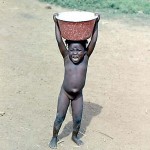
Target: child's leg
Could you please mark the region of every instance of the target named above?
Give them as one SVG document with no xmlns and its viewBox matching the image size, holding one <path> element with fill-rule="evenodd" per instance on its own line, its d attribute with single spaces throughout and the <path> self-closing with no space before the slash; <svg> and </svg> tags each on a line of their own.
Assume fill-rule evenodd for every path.
<svg viewBox="0 0 150 150">
<path fill-rule="evenodd" d="M 73 127 L 72 140 L 78 145 L 82 145 L 83 143 L 77 136 L 80 128 L 82 116 L 83 106 L 83 97 L 82 93 L 74 100 L 72 100 L 71 104 L 72 108 L 73 122 Z"/>
<path fill-rule="evenodd" d="M 64 90 L 63 89 L 62 87 L 61 89 L 58 100 L 57 113 L 56 118 L 54 122 L 53 132 L 53 136 L 49 145 L 51 148 L 57 148 L 57 144 L 58 138 L 57 139 L 58 133 L 63 122 L 65 118 L 69 104 L 70 104 L 70 101 L 67 96 Z"/>
</svg>

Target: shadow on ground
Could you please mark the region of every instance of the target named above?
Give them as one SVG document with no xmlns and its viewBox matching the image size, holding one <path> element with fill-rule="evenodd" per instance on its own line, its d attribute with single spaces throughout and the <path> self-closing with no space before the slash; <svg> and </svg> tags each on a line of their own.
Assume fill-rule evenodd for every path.
<svg viewBox="0 0 150 150">
<path fill-rule="evenodd" d="M 86 130 L 90 123 L 93 117 L 99 115 L 101 112 L 102 108 L 103 107 L 99 105 L 91 102 L 84 102 L 83 114 L 81 126 L 79 136 L 80 138 L 85 134 Z M 64 138 L 65 137 L 66 137 L 72 133 L 73 123 L 72 121 L 71 121 L 67 123 L 64 128 L 62 132 L 60 133 L 59 138 L 60 139 Z M 69 110 L 71 114 L 71 109 L 69 109 Z"/>
</svg>

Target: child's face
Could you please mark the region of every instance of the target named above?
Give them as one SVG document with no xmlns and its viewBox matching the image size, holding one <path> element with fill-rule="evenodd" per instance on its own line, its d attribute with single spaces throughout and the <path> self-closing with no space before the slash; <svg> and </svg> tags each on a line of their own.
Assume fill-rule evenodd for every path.
<svg viewBox="0 0 150 150">
<path fill-rule="evenodd" d="M 71 43 L 68 48 L 69 52 L 69 57 L 71 61 L 75 64 L 79 63 L 83 58 L 86 52 L 84 49 L 84 47 L 79 43 Z"/>
</svg>

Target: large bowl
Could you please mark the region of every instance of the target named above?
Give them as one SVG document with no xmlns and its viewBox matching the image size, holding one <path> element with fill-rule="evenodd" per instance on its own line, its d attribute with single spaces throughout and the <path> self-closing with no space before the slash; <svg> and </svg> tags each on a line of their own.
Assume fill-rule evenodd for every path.
<svg viewBox="0 0 150 150">
<path fill-rule="evenodd" d="M 95 22 L 95 21 L 97 17 L 94 13 L 90 12 L 78 11 L 72 11 L 70 12 L 65 12 L 59 13 L 56 17 L 58 20 L 58 22 L 61 34 L 62 37 L 68 40 L 76 40 L 74 41 L 81 40 L 85 40 L 91 37 L 93 30 Z"/>
</svg>

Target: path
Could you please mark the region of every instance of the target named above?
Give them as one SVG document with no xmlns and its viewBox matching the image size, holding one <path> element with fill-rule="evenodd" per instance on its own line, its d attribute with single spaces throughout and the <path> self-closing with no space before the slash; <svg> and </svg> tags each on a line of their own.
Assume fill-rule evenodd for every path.
<svg viewBox="0 0 150 150">
<path fill-rule="evenodd" d="M 54 24 L 52 18 L 53 12 L 60 12 L 66 10 L 61 8 L 52 6 L 52 9 L 45 9 L 46 4 L 33 0 L 0 0 L 0 112 L 6 112 L 0 116 L 0 150 L 49 150 L 48 143 L 52 134 L 52 127 L 55 116 L 57 102 L 57 98 L 63 77 L 63 61 L 57 47 L 54 35 Z M 85 143 L 82 147 L 78 147 L 70 140 L 72 123 L 69 111 L 66 119 L 63 125 L 62 132 L 60 132 L 61 142 L 57 147 L 61 150 L 73 150 L 77 149 L 88 150 L 150 150 L 150 140 L 150 73 L 150 27 L 146 26 L 134 26 L 121 20 L 107 20 L 102 17 L 99 32 L 99 38 L 94 52 L 90 59 L 86 86 L 84 90 L 84 100 L 85 98 L 83 121 L 80 136 Z"/>
</svg>

